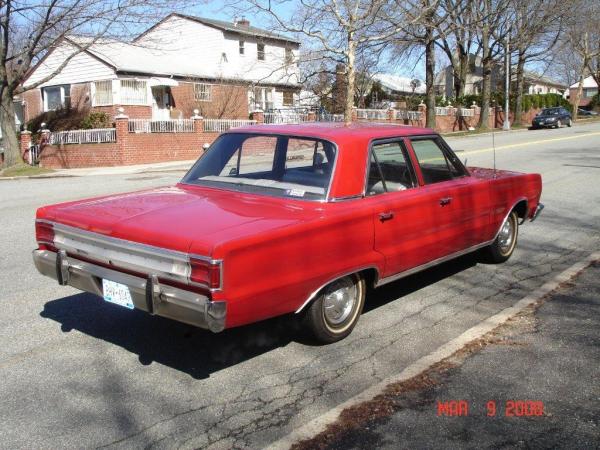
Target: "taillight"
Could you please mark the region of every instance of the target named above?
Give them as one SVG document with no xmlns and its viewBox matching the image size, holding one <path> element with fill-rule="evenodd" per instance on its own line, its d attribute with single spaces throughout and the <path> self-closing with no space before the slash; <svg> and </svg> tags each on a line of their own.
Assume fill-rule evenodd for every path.
<svg viewBox="0 0 600 450">
<path fill-rule="evenodd" d="M 50 223 L 42 221 L 36 221 L 35 225 L 36 227 L 36 240 L 38 244 L 40 249 L 45 249 L 49 250 L 56 251 L 54 244 L 54 239 L 55 237 L 53 225 Z"/>
<path fill-rule="evenodd" d="M 205 285 L 212 289 L 219 289 L 221 286 L 221 262 L 212 262 L 192 257 L 190 259 L 191 272 L 190 279 L 193 282 Z"/>
</svg>

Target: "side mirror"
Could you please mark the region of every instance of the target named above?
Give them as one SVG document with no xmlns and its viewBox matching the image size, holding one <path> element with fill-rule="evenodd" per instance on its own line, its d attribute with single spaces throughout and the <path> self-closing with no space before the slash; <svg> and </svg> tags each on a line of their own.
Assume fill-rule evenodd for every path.
<svg viewBox="0 0 600 450">
<path fill-rule="evenodd" d="M 231 168 L 229 172 L 229 175 L 232 176 L 236 176 L 238 175 L 237 168 Z"/>
</svg>

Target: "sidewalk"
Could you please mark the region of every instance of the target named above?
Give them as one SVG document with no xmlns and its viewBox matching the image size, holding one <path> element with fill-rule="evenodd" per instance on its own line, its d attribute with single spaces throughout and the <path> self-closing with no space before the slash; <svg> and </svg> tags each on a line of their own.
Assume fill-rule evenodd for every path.
<svg viewBox="0 0 600 450">
<path fill-rule="evenodd" d="M 187 171 L 193 165 L 196 160 L 187 160 L 185 161 L 175 161 L 159 163 L 109 167 L 99 167 L 55 170 L 51 175 L 54 176 L 85 176 L 108 175 L 130 174 L 134 174 L 154 172 L 175 171 Z"/>
<path fill-rule="evenodd" d="M 366 448 L 398 449 L 429 448 L 600 448 L 600 321 L 600 264 L 596 262 L 570 283 L 556 291 L 541 303 L 538 310 L 523 314 L 502 327 L 484 342 L 470 348 L 458 359 L 418 377 L 412 384 L 387 395 L 376 407 L 366 405 L 352 412 L 352 417 L 343 417 L 329 430 L 311 440 L 295 445 L 296 449 L 321 448 L 361 449 Z"/>
</svg>

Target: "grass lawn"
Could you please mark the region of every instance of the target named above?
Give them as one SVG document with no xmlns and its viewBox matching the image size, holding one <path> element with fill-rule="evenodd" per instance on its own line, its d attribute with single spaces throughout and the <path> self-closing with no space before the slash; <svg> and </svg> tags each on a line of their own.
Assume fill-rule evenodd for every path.
<svg viewBox="0 0 600 450">
<path fill-rule="evenodd" d="M 51 169 L 34 166 L 32 166 L 25 164 L 17 164 L 17 165 L 1 170 L 0 171 L 0 177 L 9 177 L 28 176 L 32 176 L 50 173 L 54 171 Z"/>
</svg>

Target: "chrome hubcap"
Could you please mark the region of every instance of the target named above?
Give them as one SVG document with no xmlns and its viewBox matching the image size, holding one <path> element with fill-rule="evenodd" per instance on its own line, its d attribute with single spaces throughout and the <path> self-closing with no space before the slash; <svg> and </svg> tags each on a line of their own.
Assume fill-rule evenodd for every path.
<svg viewBox="0 0 600 450">
<path fill-rule="evenodd" d="M 498 236 L 498 241 L 501 252 L 505 255 L 511 249 L 514 237 L 514 224 L 510 216 L 504 221 Z"/>
<path fill-rule="evenodd" d="M 323 303 L 324 307 L 324 314 L 326 321 L 333 325 L 338 325 L 344 322 L 350 315 L 357 300 L 358 294 L 358 288 L 348 277 L 332 284 L 325 294 Z"/>
</svg>

